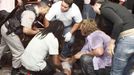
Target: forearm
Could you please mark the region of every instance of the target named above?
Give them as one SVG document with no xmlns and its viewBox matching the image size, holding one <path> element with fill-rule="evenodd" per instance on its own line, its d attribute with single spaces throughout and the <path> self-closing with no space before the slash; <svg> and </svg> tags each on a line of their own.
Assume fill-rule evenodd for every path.
<svg viewBox="0 0 134 75">
<path fill-rule="evenodd" d="M 79 27 L 79 23 L 75 23 L 72 28 L 70 32 L 73 34 Z"/>
<path fill-rule="evenodd" d="M 34 30 L 33 29 L 29 29 L 23 28 L 23 32 L 28 35 L 34 35 L 38 33 L 40 31 L 38 29 Z"/>
<path fill-rule="evenodd" d="M 17 0 L 18 4 L 18 5 L 22 5 L 23 3 L 23 1 L 21 0 Z"/>
<path fill-rule="evenodd" d="M 55 55 L 55 57 L 54 55 L 52 59 L 53 61 L 55 70 L 63 71 L 63 67 L 62 67 L 59 55 Z"/>
<path fill-rule="evenodd" d="M 63 71 L 63 69 L 62 65 L 55 65 L 55 70 L 58 71 Z"/>
<path fill-rule="evenodd" d="M 24 1 L 20 0 L 16 0 L 19 2 L 17 3 L 22 3 Z"/>
<path fill-rule="evenodd" d="M 49 26 L 49 21 L 45 18 L 43 22 L 45 28 Z"/>
<path fill-rule="evenodd" d="M 70 64 L 73 64 L 74 63 L 81 58 L 81 56 L 85 54 L 89 55 L 94 56 L 94 53 L 92 52 L 86 52 L 82 51 L 84 52 L 79 52 L 73 56 L 71 58 L 69 61 Z"/>
</svg>

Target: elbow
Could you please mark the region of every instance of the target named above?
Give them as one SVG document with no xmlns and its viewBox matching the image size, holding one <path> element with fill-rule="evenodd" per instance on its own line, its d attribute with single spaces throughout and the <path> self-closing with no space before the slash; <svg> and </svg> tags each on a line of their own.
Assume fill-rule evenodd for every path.
<svg viewBox="0 0 134 75">
<path fill-rule="evenodd" d="M 60 66 L 61 64 L 61 62 L 55 62 L 54 65 L 56 66 Z"/>
<path fill-rule="evenodd" d="M 96 57 L 97 56 L 101 56 L 105 53 L 104 52 L 103 50 L 100 50 L 94 53 Z"/>
<path fill-rule="evenodd" d="M 24 27 L 23 29 L 23 33 L 28 34 L 29 31 L 27 31 L 29 30 Z"/>
<path fill-rule="evenodd" d="M 115 25 L 123 25 L 124 23 L 122 20 L 117 22 L 116 21 Z"/>
<path fill-rule="evenodd" d="M 103 52 L 100 52 L 96 53 L 96 56 L 102 56 L 103 54 Z"/>
</svg>

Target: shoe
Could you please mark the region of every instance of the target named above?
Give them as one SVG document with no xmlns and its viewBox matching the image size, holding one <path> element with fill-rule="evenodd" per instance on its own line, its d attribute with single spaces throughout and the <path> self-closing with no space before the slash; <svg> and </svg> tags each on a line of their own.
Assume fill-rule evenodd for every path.
<svg viewBox="0 0 134 75">
<path fill-rule="evenodd" d="M 11 73 L 11 75 L 19 75 L 19 68 L 12 68 Z"/>
</svg>

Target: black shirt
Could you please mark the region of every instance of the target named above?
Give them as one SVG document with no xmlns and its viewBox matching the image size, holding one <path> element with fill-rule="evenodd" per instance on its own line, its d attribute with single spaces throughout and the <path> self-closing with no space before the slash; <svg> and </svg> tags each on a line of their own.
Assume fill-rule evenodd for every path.
<svg viewBox="0 0 134 75">
<path fill-rule="evenodd" d="M 128 10 L 128 9 L 121 5 L 114 3 L 108 1 L 108 2 L 103 3 L 100 9 L 102 16 L 107 19 L 113 24 L 113 28 L 112 32 L 111 37 L 115 39 L 118 37 L 121 32 L 129 29 L 134 28 L 134 19 L 132 15 Z"/>
</svg>

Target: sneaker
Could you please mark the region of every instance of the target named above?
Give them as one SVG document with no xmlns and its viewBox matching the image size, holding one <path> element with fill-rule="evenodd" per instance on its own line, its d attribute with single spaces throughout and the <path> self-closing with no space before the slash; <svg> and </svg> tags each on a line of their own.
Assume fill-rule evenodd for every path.
<svg viewBox="0 0 134 75">
<path fill-rule="evenodd" d="M 11 75 L 19 75 L 19 68 L 12 68 L 11 73 Z"/>
</svg>

